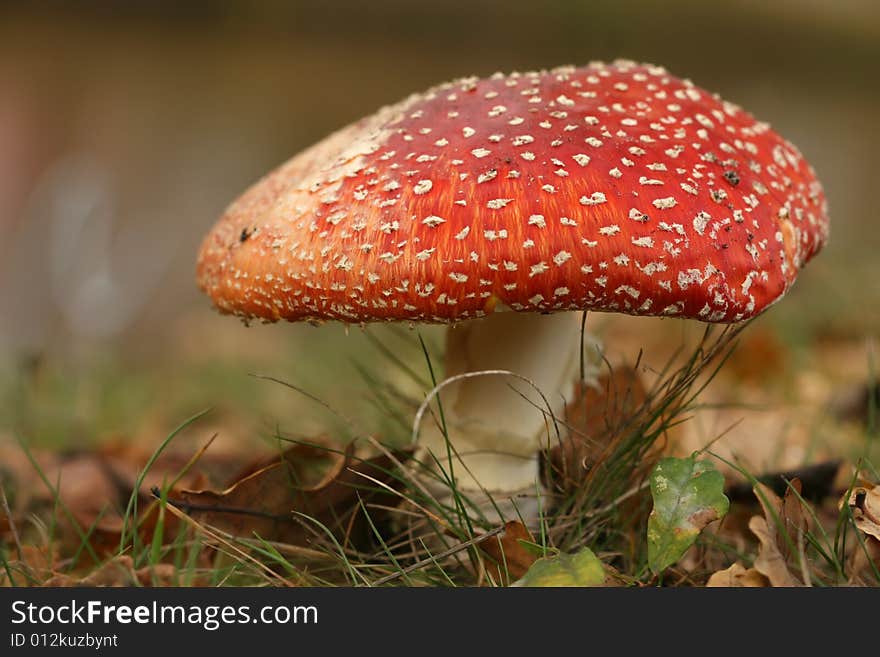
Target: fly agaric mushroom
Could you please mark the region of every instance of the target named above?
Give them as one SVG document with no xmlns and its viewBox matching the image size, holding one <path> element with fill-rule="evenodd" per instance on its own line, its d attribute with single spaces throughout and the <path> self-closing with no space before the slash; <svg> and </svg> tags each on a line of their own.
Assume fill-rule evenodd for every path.
<svg viewBox="0 0 880 657">
<path fill-rule="evenodd" d="M 731 323 L 754 317 L 780 298 L 793 283 L 801 267 L 824 246 L 829 227 L 823 190 L 812 169 L 794 146 L 741 109 L 655 66 L 621 62 L 465 79 L 432 88 L 348 126 L 301 153 L 261 180 L 230 206 L 202 244 L 197 281 L 222 312 L 267 320 L 407 321 L 455 324 L 447 336 L 446 375 L 497 368 L 517 372 L 545 392 L 553 413 L 560 415 L 573 393 L 579 359 L 579 311 L 592 310 Z M 455 472 L 460 487 L 507 493 L 537 486 L 537 454 L 547 434 L 541 398 L 514 407 L 507 380 L 474 376 L 444 390 L 443 405 L 450 440 L 463 464 Z M 424 431 L 420 441 L 445 463 L 444 435 L 437 429 Z"/>
</svg>

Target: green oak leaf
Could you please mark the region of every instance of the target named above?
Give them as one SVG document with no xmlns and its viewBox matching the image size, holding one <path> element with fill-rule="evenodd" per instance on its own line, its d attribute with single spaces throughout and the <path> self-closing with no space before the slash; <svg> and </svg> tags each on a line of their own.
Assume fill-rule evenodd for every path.
<svg viewBox="0 0 880 657">
<path fill-rule="evenodd" d="M 605 569 L 602 563 L 589 548 L 585 548 L 574 554 L 559 554 L 536 560 L 523 577 L 512 585 L 519 587 L 595 587 L 604 585 L 606 577 Z"/>
<path fill-rule="evenodd" d="M 656 575 L 679 560 L 694 542 L 701 530 L 711 522 L 725 516 L 729 507 L 729 501 L 723 492 L 724 478 L 709 461 L 698 461 L 695 454 L 688 458 L 665 457 L 656 466 L 651 474 L 650 483 L 654 507 L 649 517 L 647 530 L 649 567 Z"/>
</svg>

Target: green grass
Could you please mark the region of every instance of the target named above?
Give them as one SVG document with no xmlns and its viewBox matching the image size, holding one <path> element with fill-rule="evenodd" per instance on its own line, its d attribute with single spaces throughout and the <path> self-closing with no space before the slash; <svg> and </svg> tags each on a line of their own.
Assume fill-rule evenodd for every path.
<svg viewBox="0 0 880 657">
<path fill-rule="evenodd" d="M 181 434 L 190 432 L 212 417 L 207 410 L 190 417 L 166 436 L 140 473 L 122 515 L 122 529 L 115 549 L 98 552 L 93 544 L 103 516 L 83 527 L 58 494 L 58 483 L 49 480 L 24 440 L 21 444 L 41 482 L 50 492 L 56 507 L 28 517 L 27 526 L 18 526 L 15 539 L 59 553 L 54 573 L 77 579 L 121 558 L 131 558 L 132 584 L 199 586 L 281 585 L 430 586 L 508 585 L 514 580 L 504 559 L 498 565 L 500 582 L 484 569 L 491 559 L 479 544 L 498 535 L 504 527 L 480 510 L 493 507 L 500 516 L 501 508 L 486 491 L 475 493 L 458 488 L 453 465 L 447 472 L 438 459 L 394 456 L 410 441 L 421 414 L 436 421 L 446 437 L 447 463 L 455 463 L 455 445 L 447 430 L 442 403 L 443 375 L 435 365 L 442 353 L 434 341 L 412 332 L 393 335 L 394 348 L 386 342 L 387 335 L 366 331 L 366 340 L 374 349 L 373 360 L 356 364 L 368 403 L 382 419 L 381 443 L 355 419 L 300 386 L 276 377 L 256 375 L 261 384 L 284 387 L 291 396 L 302 397 L 333 420 L 337 438 L 356 439 L 362 448 L 393 457 L 383 472 L 389 483 L 364 478 L 356 503 L 366 531 L 357 538 L 341 534 L 314 517 L 293 511 L 310 536 L 307 545 L 285 544 L 263 536 L 234 536 L 188 516 L 172 502 L 174 486 L 202 452 L 198 452 L 177 474 L 169 474 L 152 499 L 144 501 L 142 485 L 148 471 Z M 576 485 L 558 480 L 548 466 L 543 475 L 553 493 L 542 505 L 529 548 L 544 556 L 589 548 L 628 585 L 654 585 L 660 582 L 648 569 L 645 528 L 651 505 L 647 477 L 662 452 L 666 436 L 700 410 L 702 394 L 730 356 L 742 327 L 708 328 L 696 344 L 676 352 L 660 370 L 651 372 L 652 382 L 643 401 L 595 435 L 585 436 L 602 446 L 589 468 L 581 472 Z M 795 558 L 794 574 L 818 587 L 850 584 L 849 564 L 853 545 L 867 554 L 866 537 L 855 528 L 849 507 L 844 504 L 833 515 L 800 499 L 814 523 L 801 545 L 788 545 Z M 705 532 L 696 547 L 716 564 L 750 563 L 755 551 L 743 553 L 720 532 Z M 19 545 L 5 545 L 0 552 L 0 571 L 12 585 L 42 584 L 42 574 L 22 561 Z M 709 574 L 672 567 L 662 580 L 663 585 L 701 584 Z M 581 431 L 541 408 L 547 419 L 547 445 L 553 445 L 567 431 Z M 280 450 L 300 440 L 276 429 L 266 439 Z M 396 504 L 379 507 L 364 501 L 371 492 L 396 494 Z M 876 438 L 877 409 L 871 406 L 865 436 L 865 451 Z M 729 462 L 747 480 L 756 482 L 756 474 Z M 877 472 L 866 458 L 859 468 L 876 479 Z M 880 573 L 873 563 L 870 583 L 880 585 Z M 60 522 L 75 539 L 60 540 Z M 610 373 L 613 366 L 599 355 L 599 366 Z M 635 369 L 648 370 L 639 353 Z"/>
</svg>

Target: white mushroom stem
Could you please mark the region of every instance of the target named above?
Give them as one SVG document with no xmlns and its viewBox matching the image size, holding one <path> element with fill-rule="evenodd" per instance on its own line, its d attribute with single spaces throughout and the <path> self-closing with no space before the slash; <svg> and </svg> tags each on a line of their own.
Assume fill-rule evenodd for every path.
<svg viewBox="0 0 880 657">
<path fill-rule="evenodd" d="M 419 444 L 432 452 L 447 473 L 452 472 L 459 490 L 484 490 L 504 496 L 521 491 L 535 491 L 540 489 L 538 459 L 539 450 L 558 440 L 553 418 L 558 420 L 559 431 L 564 435 L 563 419 L 566 405 L 571 401 L 579 374 L 582 313 L 568 312 L 544 315 L 503 311 L 496 312 L 485 318 L 460 324 L 448 330 L 445 373 L 448 379 L 465 373 L 507 369 L 531 382 L 513 376 L 493 375 L 464 377 L 445 386 L 438 394 L 453 455 L 449 462 L 446 440 L 434 402 L 436 422 L 427 418 L 420 429 Z"/>
</svg>

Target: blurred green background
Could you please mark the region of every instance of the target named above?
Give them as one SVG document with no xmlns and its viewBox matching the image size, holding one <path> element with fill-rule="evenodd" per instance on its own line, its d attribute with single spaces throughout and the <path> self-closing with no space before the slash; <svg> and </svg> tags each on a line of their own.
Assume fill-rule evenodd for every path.
<svg viewBox="0 0 880 657">
<path fill-rule="evenodd" d="M 270 374 L 295 382 L 364 421 L 366 430 L 387 430 L 372 408 L 355 363 L 372 368 L 378 356 L 360 330 L 286 325 L 243 327 L 236 320 L 216 315 L 194 285 L 194 262 L 199 242 L 226 204 L 264 173 L 323 135 L 409 93 L 453 77 L 624 58 L 656 63 L 747 108 L 800 147 L 825 184 L 831 209 L 833 237 L 825 252 L 811 263 L 788 298 L 756 322 L 796 349 L 809 350 L 827 340 L 861 343 L 880 329 L 880 230 L 877 219 L 880 88 L 880 2 L 870 0 L 589 1 L 445 1 L 373 0 L 119 2 L 0 2 L 0 440 L 15 434 L 71 447 L 113 435 L 153 438 L 198 409 L 214 406 L 213 420 L 235 439 L 280 429 L 307 435 L 337 426 L 330 415 L 287 389 L 248 376 L 249 371 Z M 420 357 L 410 339 L 392 342 L 405 359 Z M 679 321 L 656 321 L 656 331 L 678 331 Z M 392 341 L 391 329 L 379 328 L 375 334 Z M 426 335 L 440 344 L 436 329 Z"/>
</svg>

